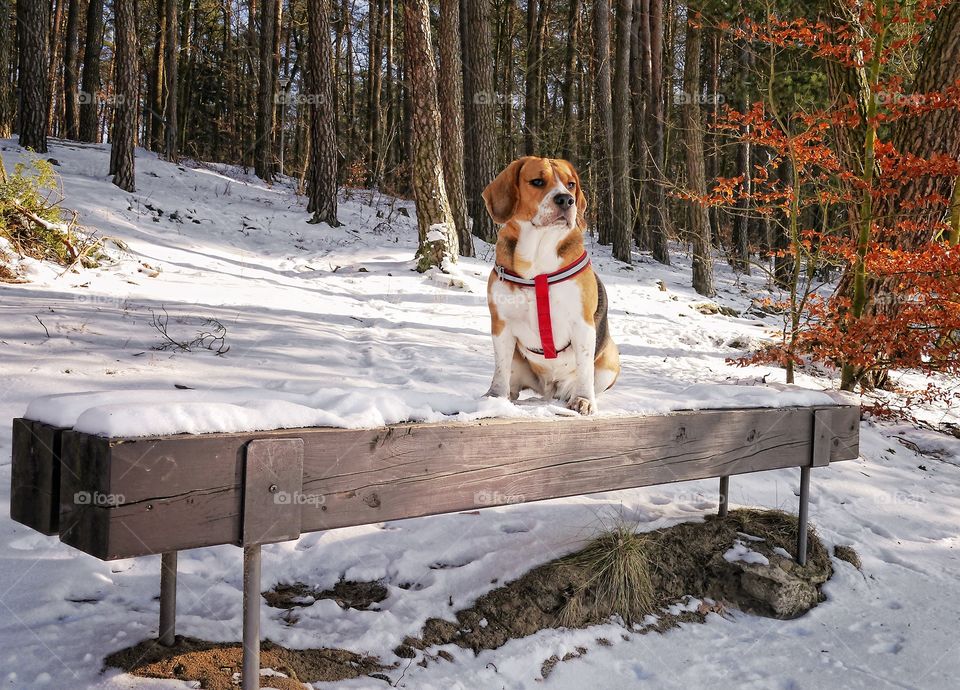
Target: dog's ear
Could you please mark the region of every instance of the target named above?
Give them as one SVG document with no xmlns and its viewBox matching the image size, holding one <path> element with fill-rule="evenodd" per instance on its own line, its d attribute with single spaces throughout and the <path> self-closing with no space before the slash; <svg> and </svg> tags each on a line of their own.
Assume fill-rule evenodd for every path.
<svg viewBox="0 0 960 690">
<path fill-rule="evenodd" d="M 566 160 L 561 159 L 570 169 L 576 182 L 576 192 L 575 196 L 578 213 L 578 225 L 584 227 L 586 223 L 585 218 L 587 207 L 587 202 L 579 175 L 572 163 Z"/>
<path fill-rule="evenodd" d="M 528 157 L 523 157 L 512 162 L 485 188 L 482 194 L 487 210 L 494 223 L 501 225 L 505 223 L 512 217 L 518 201 L 519 193 L 519 175 L 522 167 Z"/>
</svg>

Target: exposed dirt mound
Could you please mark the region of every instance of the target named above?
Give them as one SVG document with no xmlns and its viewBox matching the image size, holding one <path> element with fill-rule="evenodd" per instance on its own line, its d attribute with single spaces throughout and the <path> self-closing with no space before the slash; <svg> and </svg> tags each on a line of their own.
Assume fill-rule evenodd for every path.
<svg viewBox="0 0 960 690">
<path fill-rule="evenodd" d="M 165 647 L 152 640 L 144 641 L 135 646 L 117 652 L 105 658 L 105 664 L 142 677 L 200 681 L 200 687 L 209 690 L 236 690 L 236 680 L 242 668 L 242 648 L 240 644 L 213 643 L 178 635 L 175 646 Z M 261 675 L 261 687 L 285 690 L 303 690 L 304 684 L 325 681 L 337 681 L 373 674 L 383 669 L 376 659 L 337 649 L 319 649 L 291 650 L 264 640 L 261 647 L 261 667 L 273 669 L 285 675 Z"/>
<path fill-rule="evenodd" d="M 735 510 L 724 518 L 710 517 L 703 523 L 685 523 L 642 535 L 647 544 L 652 604 L 658 611 L 656 619 L 640 629 L 662 631 L 682 621 L 703 620 L 709 612 L 731 607 L 752 613 L 777 618 L 792 618 L 803 614 L 823 599 L 818 587 L 832 574 L 828 553 L 817 536 L 810 530 L 807 565 L 801 567 L 794 562 L 797 518 L 779 511 Z M 428 619 L 420 639 L 409 638 L 396 650 L 399 656 L 410 655 L 411 650 L 452 643 L 475 651 L 498 648 L 512 638 L 524 637 L 545 628 L 582 627 L 603 622 L 616 613 L 598 593 L 589 562 L 575 554 L 535 569 L 512 582 L 479 598 L 473 607 L 457 612 L 457 622 L 440 619 Z M 666 612 L 669 606 L 687 595 L 712 600 L 691 611 Z M 724 559 L 724 554 L 738 543 L 757 554 L 750 562 Z"/>
<path fill-rule="evenodd" d="M 797 518 L 779 511 L 734 510 L 723 518 L 710 516 L 704 522 L 686 523 L 648 533 L 636 533 L 621 525 L 575 554 L 541 566 L 478 599 L 473 607 L 457 612 L 455 622 L 429 618 L 419 638 L 408 637 L 394 651 L 398 657 L 411 659 L 432 646 L 452 643 L 475 651 L 498 648 L 512 638 L 522 638 L 545 628 L 582 627 L 607 621 L 618 615 L 636 632 L 664 631 L 682 622 L 701 622 L 710 612 L 722 613 L 729 607 L 769 617 L 786 618 L 798 617 L 821 601 L 820 585 L 832 575 L 829 554 L 811 529 L 806 566 L 795 564 Z M 213 690 L 233 688 L 242 664 L 240 644 L 217 644 L 178 636 L 176 646 L 167 649 L 150 640 L 108 656 L 105 663 L 138 676 L 200 681 L 201 687 Z M 386 679 L 381 672 L 397 666 L 385 666 L 377 659 L 338 649 L 292 650 L 264 641 L 260 665 L 280 671 L 284 676 L 262 676 L 262 687 L 299 690 L 306 683 L 342 680 L 366 675 Z M 343 607 L 364 609 L 386 598 L 387 590 L 380 582 L 342 582 L 330 590 L 317 591 L 302 583 L 280 585 L 263 595 L 271 606 L 288 610 L 312 605 L 317 599 L 332 598 Z M 644 588 L 641 598 L 611 586 L 612 581 Z M 443 649 L 434 656 L 424 651 L 421 663 L 451 656 Z M 625 601 L 641 601 L 640 607 L 628 612 L 617 608 Z M 562 659 L 547 659 L 543 677 Z M 597 576 L 602 570 L 614 573 L 612 580 Z M 621 552 L 611 559 L 608 549 Z"/>
<path fill-rule="evenodd" d="M 299 582 L 288 584 L 279 584 L 273 589 L 262 594 L 267 604 L 274 608 L 289 609 L 309 606 L 321 599 L 333 599 L 342 609 L 351 608 L 361 610 L 367 610 L 374 604 L 384 600 L 388 594 L 387 588 L 380 581 L 366 582 L 340 580 L 329 590 L 320 590 Z"/>
</svg>

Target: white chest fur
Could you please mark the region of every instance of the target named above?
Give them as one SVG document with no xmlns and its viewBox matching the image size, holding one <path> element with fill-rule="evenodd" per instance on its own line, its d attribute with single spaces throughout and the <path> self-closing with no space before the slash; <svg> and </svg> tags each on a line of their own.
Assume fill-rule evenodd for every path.
<svg viewBox="0 0 960 690">
<path fill-rule="evenodd" d="M 584 321 L 581 290 L 578 281 L 570 280 L 550 285 L 549 295 L 553 341 L 559 355 L 554 359 L 548 359 L 532 350 L 542 350 L 543 346 L 539 325 L 536 295 L 533 287 L 521 287 L 502 281 L 496 281 L 489 293 L 501 317 L 520 346 L 522 354 L 537 365 L 544 378 L 565 388 L 573 385 L 576 368 L 575 350 L 572 344 L 575 337 L 583 332 L 584 327 L 590 328 Z M 557 245 L 571 232 L 565 225 L 549 227 L 536 227 L 523 222 L 515 250 L 516 267 L 526 267 L 519 274 L 527 278 L 546 273 L 552 273 L 562 268 L 564 261 L 556 252 Z"/>
</svg>

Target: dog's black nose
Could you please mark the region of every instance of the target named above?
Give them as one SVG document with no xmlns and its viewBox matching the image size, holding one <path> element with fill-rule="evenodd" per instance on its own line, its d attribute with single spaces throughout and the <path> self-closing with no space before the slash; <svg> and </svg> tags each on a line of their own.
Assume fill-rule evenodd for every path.
<svg viewBox="0 0 960 690">
<path fill-rule="evenodd" d="M 560 208 L 565 209 L 571 207 L 575 204 L 575 200 L 573 196 L 568 194 L 559 194 L 553 198 L 555 202 Z"/>
</svg>

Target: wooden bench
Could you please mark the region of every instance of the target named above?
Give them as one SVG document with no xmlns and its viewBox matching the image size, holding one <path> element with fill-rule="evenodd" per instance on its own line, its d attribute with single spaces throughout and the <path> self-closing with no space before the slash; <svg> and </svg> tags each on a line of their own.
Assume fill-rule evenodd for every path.
<svg viewBox="0 0 960 690">
<path fill-rule="evenodd" d="M 488 420 L 453 424 L 406 424 L 367 430 L 323 428 L 142 438 L 103 438 L 20 418 L 13 421 L 12 519 L 103 560 L 162 553 L 159 641 L 170 646 L 175 640 L 176 558 L 179 550 L 224 544 L 243 546 L 243 689 L 259 688 L 260 545 L 295 539 L 302 533 L 393 520 L 696 479 L 720 478 L 720 515 L 726 514 L 730 475 L 793 467 L 800 467 L 798 562 L 805 563 L 810 468 L 858 457 L 859 409 L 853 405 L 818 407 L 692 411 L 659 416 L 576 418 L 553 421 Z"/>
</svg>

